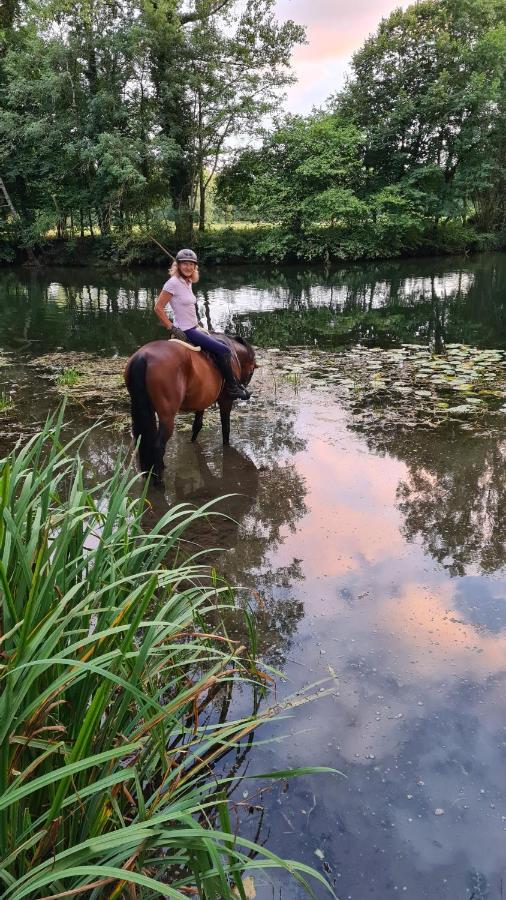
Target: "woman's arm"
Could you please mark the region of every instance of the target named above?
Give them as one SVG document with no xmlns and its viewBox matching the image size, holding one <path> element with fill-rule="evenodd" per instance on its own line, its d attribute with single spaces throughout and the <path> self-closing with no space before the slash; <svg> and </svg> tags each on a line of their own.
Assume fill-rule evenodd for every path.
<svg viewBox="0 0 506 900">
<path fill-rule="evenodd" d="M 170 302 L 173 295 L 169 291 L 161 290 L 154 307 L 154 311 L 164 327 L 170 330 L 172 327 L 172 323 L 165 310 L 166 305 Z"/>
</svg>

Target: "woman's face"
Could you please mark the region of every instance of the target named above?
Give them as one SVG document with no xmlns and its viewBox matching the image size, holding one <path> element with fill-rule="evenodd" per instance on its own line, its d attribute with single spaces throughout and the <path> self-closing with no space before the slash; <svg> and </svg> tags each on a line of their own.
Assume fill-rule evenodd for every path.
<svg viewBox="0 0 506 900">
<path fill-rule="evenodd" d="M 182 276 L 186 278 L 191 278 L 195 269 L 196 264 L 191 261 L 182 261 L 178 263 Z"/>
</svg>

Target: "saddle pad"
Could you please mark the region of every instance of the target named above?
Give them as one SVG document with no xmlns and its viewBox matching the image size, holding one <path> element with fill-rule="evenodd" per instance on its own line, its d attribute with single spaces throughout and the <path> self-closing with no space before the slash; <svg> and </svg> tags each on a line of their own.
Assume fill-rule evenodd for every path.
<svg viewBox="0 0 506 900">
<path fill-rule="evenodd" d="M 200 352 L 201 348 L 184 341 L 180 340 L 176 338 L 172 338 L 168 340 L 171 342 L 169 343 L 177 343 L 185 347 L 190 350 Z"/>
</svg>

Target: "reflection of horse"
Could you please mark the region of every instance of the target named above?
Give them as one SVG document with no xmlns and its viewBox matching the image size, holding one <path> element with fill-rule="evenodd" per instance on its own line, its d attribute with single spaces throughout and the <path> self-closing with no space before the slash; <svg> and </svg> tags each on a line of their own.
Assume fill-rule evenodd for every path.
<svg viewBox="0 0 506 900">
<path fill-rule="evenodd" d="M 251 459 L 236 449 L 228 446 L 224 447 L 221 461 L 222 473 L 214 474 L 201 447 L 197 444 L 190 458 L 186 453 L 184 470 L 178 468 L 175 479 L 175 502 L 188 502 L 200 506 L 224 495 L 231 495 L 212 508 L 226 514 L 225 516 L 213 516 L 197 523 L 198 542 L 201 546 L 220 547 L 230 549 L 236 545 L 240 523 L 247 515 L 255 502 L 258 492 L 259 472 Z"/>
<path fill-rule="evenodd" d="M 173 431 L 175 414 L 179 411 L 195 411 L 192 433 L 192 442 L 196 438 L 202 426 L 204 410 L 217 401 L 220 409 L 223 440 L 224 445 L 229 443 L 231 400 L 224 389 L 221 375 L 208 356 L 177 341 L 152 341 L 143 346 L 130 358 L 125 370 L 125 380 L 131 399 L 131 409 L 134 439 L 140 439 L 139 460 L 142 471 L 152 470 L 158 477 L 162 472 L 165 446 Z M 219 339 L 229 345 L 232 356 L 232 369 L 243 385 L 250 382 L 255 366 L 255 356 L 253 348 L 241 339 L 228 337 L 220 333 Z"/>
<path fill-rule="evenodd" d="M 184 531 L 184 541 L 202 548 L 213 548 L 232 549 L 237 545 L 240 526 L 252 508 L 257 498 L 259 483 L 259 472 L 252 460 L 247 456 L 234 448 L 225 446 L 217 464 L 218 472 L 213 472 L 204 452 L 198 443 L 191 447 L 181 443 L 177 448 L 173 461 L 175 470 L 174 497 L 175 502 L 199 507 L 220 498 L 219 502 L 212 505 L 212 511 L 223 514 L 200 517 Z M 148 520 L 158 521 L 166 512 L 172 500 L 158 491 L 150 493 L 150 503 L 146 513 Z"/>
</svg>

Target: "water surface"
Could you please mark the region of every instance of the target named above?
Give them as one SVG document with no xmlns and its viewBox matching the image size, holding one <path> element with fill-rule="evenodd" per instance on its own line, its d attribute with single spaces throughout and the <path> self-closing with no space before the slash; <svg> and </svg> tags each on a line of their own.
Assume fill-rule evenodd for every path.
<svg viewBox="0 0 506 900">
<path fill-rule="evenodd" d="M 239 587 L 238 600 L 254 609 L 262 658 L 285 672 L 276 689 L 278 700 L 323 679 L 331 694 L 292 710 L 291 718 L 269 726 L 258 737 L 286 737 L 267 745 L 258 740 L 238 754 L 237 773 L 245 776 L 234 792 L 235 812 L 245 834 L 258 835 L 275 852 L 299 858 L 326 871 L 340 898 L 502 898 L 506 833 L 506 436 L 499 433 L 475 435 L 458 429 L 385 433 L 358 427 L 345 403 L 329 394 L 293 386 L 278 376 L 275 353 L 264 353 L 253 400 L 234 412 L 231 449 L 222 449 L 217 414 L 211 413 L 197 445 L 190 445 L 188 431 L 177 431 L 169 446 L 164 490 L 153 495 L 154 515 L 176 500 L 199 504 L 225 493 L 238 492 L 221 506 L 233 519 L 214 519 L 187 536 L 200 547 L 221 548 L 211 555 L 218 570 Z M 430 340 L 439 327 L 447 340 L 465 340 L 489 347 L 506 345 L 504 286 L 505 256 L 486 258 L 388 264 L 324 273 L 291 270 L 275 273 L 215 273 L 202 286 L 199 301 L 217 327 L 239 328 L 278 345 L 295 339 L 290 330 L 297 317 L 299 342 L 311 341 L 323 323 L 354 319 L 349 329 L 325 330 L 329 343 L 352 339 L 357 317 L 368 341 Z M 150 307 L 164 273 L 101 277 L 98 273 L 15 273 L 1 273 L 2 311 L 0 334 L 4 349 L 21 348 L 21 354 L 60 347 L 122 353 L 159 334 Z M 14 379 L 26 416 L 39 417 L 57 401 L 46 382 L 34 378 L 18 352 L 18 368 L 0 370 L 5 385 Z M 87 445 L 88 470 L 97 481 L 110 471 L 119 444 L 129 442 L 104 428 Z M 320 775 L 267 786 L 247 779 L 248 774 L 310 764 L 333 766 L 346 776 Z M 303 891 L 282 878 L 255 877 L 258 898 L 299 899 Z M 248 697 L 238 697 L 235 711 L 248 710 Z"/>
<path fill-rule="evenodd" d="M 359 339 L 367 343 L 397 343 L 402 340 L 428 342 L 442 332 L 447 340 L 499 347 L 506 347 L 506 253 L 474 257 L 365 263 L 345 268 L 225 269 L 207 270 L 195 290 L 201 319 L 208 328 L 240 332 L 262 347 L 315 343 L 332 346 Z M 123 354 L 163 333 L 151 310 L 167 275 L 164 270 L 126 271 L 54 269 L 0 271 L 0 345 L 40 352 L 64 348 Z"/>
</svg>

